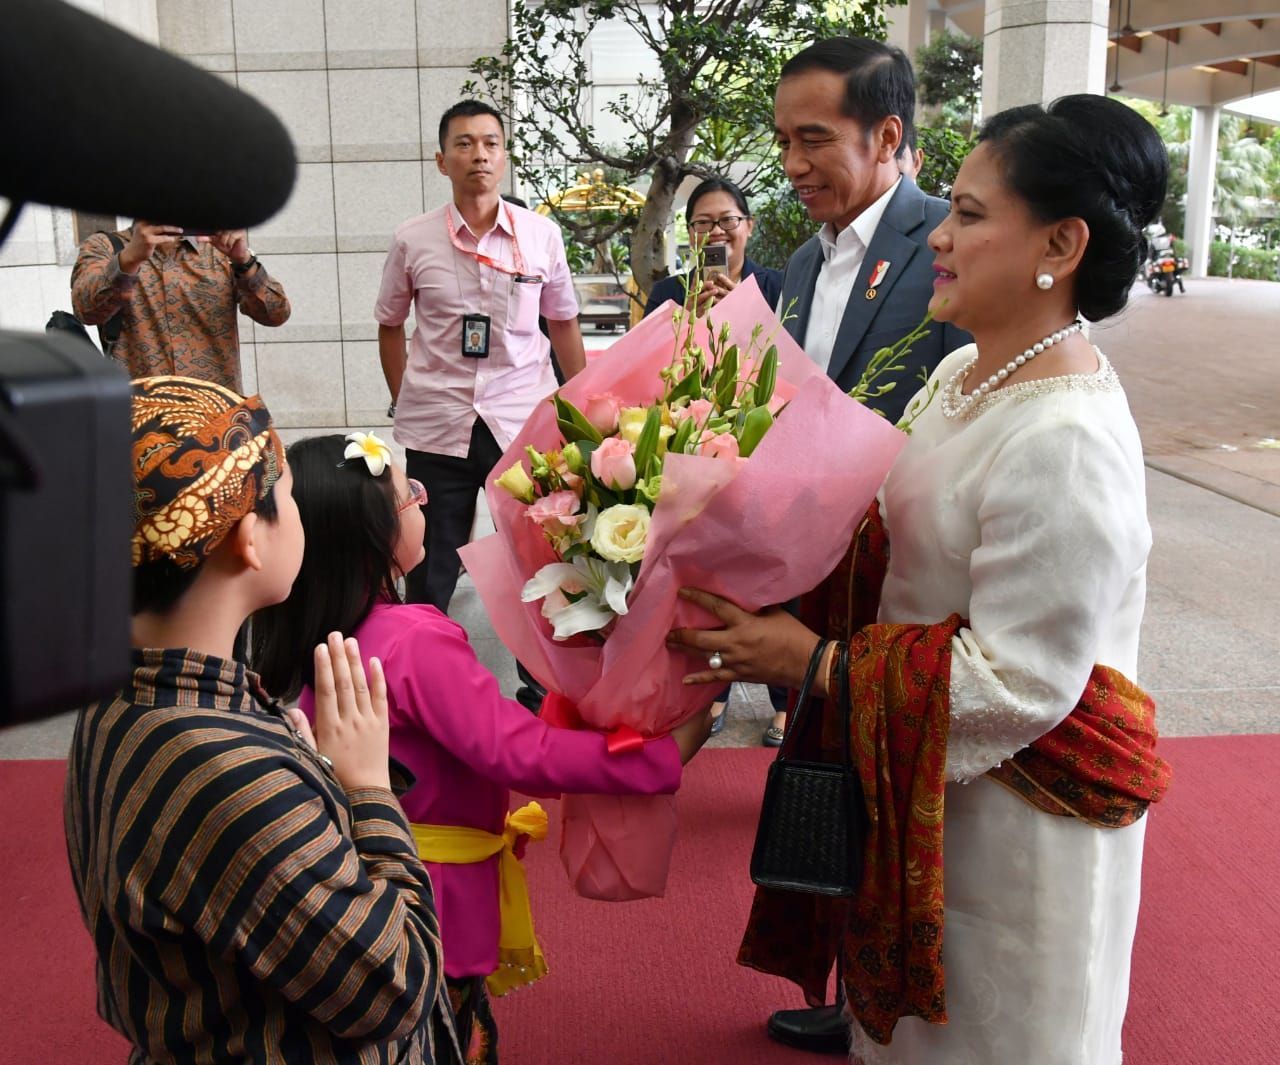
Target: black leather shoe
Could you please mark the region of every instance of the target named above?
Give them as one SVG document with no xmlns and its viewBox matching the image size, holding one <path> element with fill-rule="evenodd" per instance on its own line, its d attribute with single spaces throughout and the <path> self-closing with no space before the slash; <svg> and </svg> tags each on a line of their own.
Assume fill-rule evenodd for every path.
<svg viewBox="0 0 1280 1065">
<path fill-rule="evenodd" d="M 767 1025 L 768 1035 L 776 1041 L 795 1048 L 816 1053 L 846 1056 L 849 1051 L 850 1038 L 849 1023 L 843 1013 L 843 1006 L 830 1005 L 808 1009 L 778 1010 L 769 1017 Z"/>
<path fill-rule="evenodd" d="M 522 686 L 515 692 L 515 699 L 523 706 L 536 716 L 540 712 L 545 692 L 540 691 L 540 687 Z"/>
<path fill-rule="evenodd" d="M 518 702 L 536 716 L 540 713 L 542 702 L 547 693 L 545 688 L 529 673 L 518 660 L 516 664 L 517 672 L 521 685 L 516 692 L 515 697 Z"/>
</svg>

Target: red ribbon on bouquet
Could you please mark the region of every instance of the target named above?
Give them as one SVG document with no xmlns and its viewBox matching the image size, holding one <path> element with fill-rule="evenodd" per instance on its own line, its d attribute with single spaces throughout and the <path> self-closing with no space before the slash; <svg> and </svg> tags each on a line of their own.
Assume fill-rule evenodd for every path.
<svg viewBox="0 0 1280 1065">
<path fill-rule="evenodd" d="M 582 719 L 576 704 L 557 692 L 549 691 L 543 700 L 539 716 L 551 726 L 572 730 L 594 730 Z M 644 736 L 631 726 L 622 724 L 604 733 L 608 753 L 612 755 L 641 750 L 645 742 Z"/>
</svg>

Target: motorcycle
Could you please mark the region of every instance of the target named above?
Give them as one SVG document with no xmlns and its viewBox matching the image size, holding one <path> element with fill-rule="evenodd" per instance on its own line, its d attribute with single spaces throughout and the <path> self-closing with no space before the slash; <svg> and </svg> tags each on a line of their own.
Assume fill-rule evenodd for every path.
<svg viewBox="0 0 1280 1065">
<path fill-rule="evenodd" d="M 1143 266 L 1143 278 L 1154 293 L 1172 297 L 1175 285 L 1179 291 L 1186 293 L 1182 276 L 1189 268 L 1189 260 L 1177 255 L 1174 249 L 1174 238 L 1158 221 L 1147 228 L 1148 254 Z"/>
</svg>

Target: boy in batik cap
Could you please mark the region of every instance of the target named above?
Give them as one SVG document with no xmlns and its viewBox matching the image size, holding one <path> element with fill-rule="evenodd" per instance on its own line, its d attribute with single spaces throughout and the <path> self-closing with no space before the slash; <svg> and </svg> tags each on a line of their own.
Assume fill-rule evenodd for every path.
<svg viewBox="0 0 1280 1065">
<path fill-rule="evenodd" d="M 303 533 L 282 448 L 263 402 L 209 382 L 164 376 L 133 382 L 134 537 L 133 675 L 123 690 L 82 712 L 72 741 L 65 798 L 65 824 L 73 880 L 98 956 L 98 1013 L 134 1045 L 131 1063 L 190 1061 L 418 1063 L 461 1061 L 445 994 L 440 942 L 430 883 L 389 780 L 385 683 L 374 662 L 367 683 L 355 643 L 334 634 L 316 653 L 317 679 L 326 710 L 317 709 L 315 741 L 298 712 L 281 710 L 231 652 L 236 633 L 250 613 L 286 598 L 302 561 Z"/>
</svg>

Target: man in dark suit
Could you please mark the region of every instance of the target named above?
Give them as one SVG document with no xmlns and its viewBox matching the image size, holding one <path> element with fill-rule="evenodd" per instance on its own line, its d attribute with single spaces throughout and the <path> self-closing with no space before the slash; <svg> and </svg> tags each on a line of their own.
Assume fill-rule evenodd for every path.
<svg viewBox="0 0 1280 1065">
<path fill-rule="evenodd" d="M 899 155 L 912 141 L 916 85 L 910 61 L 901 50 L 870 39 L 842 37 L 818 42 L 791 58 L 783 67 L 775 99 L 775 127 L 784 170 L 813 221 L 823 224 L 821 230 L 794 253 L 786 267 L 779 310 L 793 314 L 785 328 L 843 390 L 857 385 L 875 352 L 904 337 L 923 319 L 934 288 L 933 255 L 926 238 L 948 213 L 947 202 L 924 194 L 899 168 Z M 768 1033 L 780 1042 L 816 1052 L 848 1053 L 848 1031 L 841 995 L 834 1006 L 776 1012 L 769 1018 Z M 920 385 L 919 371 L 931 371 L 945 355 L 971 340 L 951 325 L 934 324 L 928 336 L 913 347 L 893 390 L 870 404 L 895 423 Z"/>
<path fill-rule="evenodd" d="M 945 201 L 926 195 L 900 172 L 898 158 L 914 127 L 915 83 L 909 59 L 898 49 L 873 40 L 845 37 L 821 41 L 797 54 L 784 66 L 775 101 L 775 126 L 785 171 L 811 218 L 823 228 L 792 255 L 785 270 L 780 310 L 794 302 L 786 328 L 839 386 L 847 390 L 857 384 L 875 351 L 900 339 L 922 320 L 933 289 L 933 256 L 926 239 L 950 209 Z M 946 355 L 971 339 L 950 325 L 934 324 L 928 337 L 916 344 L 893 391 L 872 404 L 891 421 L 897 421 L 919 385 L 919 371 L 932 369 Z"/>
</svg>

